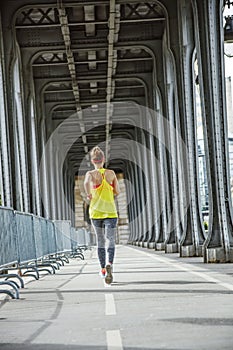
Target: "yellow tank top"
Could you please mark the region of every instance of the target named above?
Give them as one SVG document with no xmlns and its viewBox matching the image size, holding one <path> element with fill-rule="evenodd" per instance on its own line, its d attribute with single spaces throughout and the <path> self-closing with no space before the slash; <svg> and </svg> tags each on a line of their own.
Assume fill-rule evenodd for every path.
<svg viewBox="0 0 233 350">
<path fill-rule="evenodd" d="M 107 181 L 105 177 L 105 170 L 107 169 L 101 168 L 103 169 L 98 169 L 102 176 L 102 182 L 97 188 L 93 188 L 91 192 L 92 194 L 92 198 L 90 204 L 89 210 L 89 214 L 91 219 L 117 218 L 118 217 L 117 213 L 114 199 L 113 188 Z"/>
</svg>

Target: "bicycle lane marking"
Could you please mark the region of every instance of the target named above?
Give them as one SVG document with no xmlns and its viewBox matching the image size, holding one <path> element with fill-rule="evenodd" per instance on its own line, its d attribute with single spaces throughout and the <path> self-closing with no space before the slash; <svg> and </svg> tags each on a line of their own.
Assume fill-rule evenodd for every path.
<svg viewBox="0 0 233 350">
<path fill-rule="evenodd" d="M 121 337 L 120 330 L 108 330 L 110 331 L 106 331 L 107 343 L 107 349 L 110 350 L 123 350 L 122 342 Z"/>
<path fill-rule="evenodd" d="M 114 330 L 108 330 L 106 331 L 106 335 L 107 349 L 110 350 L 123 350 L 122 340 L 120 331 L 121 330 L 118 329 Z M 115 304 L 114 295 L 110 293 L 106 293 L 105 296 L 105 315 L 108 316 L 112 316 L 116 315 L 116 308 Z M 105 281 L 103 281 L 105 287 L 111 287 L 111 285 L 106 285 Z"/>
<path fill-rule="evenodd" d="M 113 294 L 105 294 L 105 315 L 109 316 L 110 315 L 116 315 L 116 311 L 115 302 Z"/>
</svg>

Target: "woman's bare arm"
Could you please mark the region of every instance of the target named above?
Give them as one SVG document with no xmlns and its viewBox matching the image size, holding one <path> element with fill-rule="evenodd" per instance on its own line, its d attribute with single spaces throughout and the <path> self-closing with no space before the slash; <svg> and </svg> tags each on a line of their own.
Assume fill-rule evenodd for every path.
<svg viewBox="0 0 233 350">
<path fill-rule="evenodd" d="M 90 173 L 91 172 L 87 172 L 85 176 L 84 183 L 84 188 L 88 198 L 91 199 L 91 185 L 92 177 Z"/>
<path fill-rule="evenodd" d="M 119 185 L 116 175 L 114 176 L 113 185 L 113 191 L 116 196 L 119 195 L 120 191 Z"/>
</svg>

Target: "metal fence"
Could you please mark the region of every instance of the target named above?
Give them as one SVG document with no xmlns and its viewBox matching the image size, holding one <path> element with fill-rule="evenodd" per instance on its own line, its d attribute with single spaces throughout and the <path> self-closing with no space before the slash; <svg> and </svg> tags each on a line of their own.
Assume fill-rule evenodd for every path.
<svg viewBox="0 0 233 350">
<path fill-rule="evenodd" d="M 8 270 L 13 266 L 19 269 L 30 266 L 30 272 L 33 271 L 33 265 L 36 269 L 45 259 L 48 267 L 48 257 L 60 257 L 65 254 L 69 254 L 70 256 L 84 258 L 81 248 L 87 248 L 88 244 L 88 239 L 78 234 L 74 227 L 71 226 L 71 222 L 67 220 L 58 220 L 54 221 L 39 217 L 32 214 L 24 213 L 8 208 L 0 207 L 0 272 L 1 270 L 0 278 L 9 276 L 3 274 L 5 268 Z M 0 293 L 4 292 L 14 297 L 15 295 L 4 290 L 0 289 Z M 5 284 L 11 285 L 9 281 L 0 282 L 1 286 Z M 84 228 L 84 235 L 89 235 Z"/>
<path fill-rule="evenodd" d="M 64 252 L 72 250 L 71 249 L 71 223 L 68 221 L 61 220 L 57 220 L 55 221 L 54 222 L 55 230 L 57 239 L 59 243 L 58 246 L 60 250 Z"/>
<path fill-rule="evenodd" d="M 18 253 L 16 238 L 17 234 L 16 233 L 15 220 L 15 216 L 13 211 L 9 209 L 1 208 L 0 213 L 0 266 L 3 267 L 7 265 L 11 265 L 15 263 L 19 260 Z"/>
<path fill-rule="evenodd" d="M 86 246 L 90 245 L 90 234 L 87 233 L 86 229 L 80 228 L 78 228 L 75 233 L 75 237 L 77 241 L 78 240 L 80 245 Z"/>
</svg>

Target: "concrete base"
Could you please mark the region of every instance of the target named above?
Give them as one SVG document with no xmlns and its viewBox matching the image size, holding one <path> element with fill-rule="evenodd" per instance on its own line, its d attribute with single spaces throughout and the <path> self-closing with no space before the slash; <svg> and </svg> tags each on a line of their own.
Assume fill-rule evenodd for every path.
<svg viewBox="0 0 233 350">
<path fill-rule="evenodd" d="M 227 255 L 226 252 L 223 248 L 207 248 L 205 251 L 205 261 L 203 262 L 210 263 L 232 263 L 233 261 L 233 248 L 230 248 L 230 249 Z"/>
<path fill-rule="evenodd" d="M 177 253 L 178 251 L 178 244 L 176 243 L 172 243 L 170 244 L 166 244 L 165 247 L 165 253 Z"/>
<path fill-rule="evenodd" d="M 155 249 L 155 242 L 149 242 L 147 246 L 148 249 Z"/>
<path fill-rule="evenodd" d="M 198 247 L 198 249 L 196 249 L 195 245 L 191 245 L 187 246 L 181 246 L 180 249 L 180 257 L 199 257 L 203 256 L 203 247 L 201 246 Z"/>
<path fill-rule="evenodd" d="M 141 247 L 143 247 L 143 243 L 145 242 L 140 241 L 139 243 L 138 241 L 138 246 Z"/>
<path fill-rule="evenodd" d="M 143 247 L 149 249 L 153 249 L 155 247 L 155 243 L 153 242 L 148 243 L 150 242 L 143 242 L 142 248 Z"/>
<path fill-rule="evenodd" d="M 165 250 L 165 244 L 163 243 L 155 243 L 155 250 L 161 251 Z"/>
</svg>

